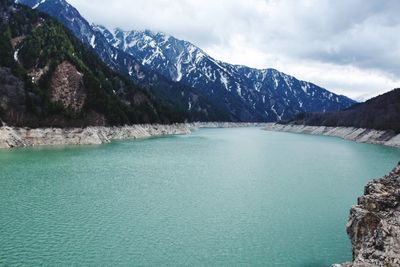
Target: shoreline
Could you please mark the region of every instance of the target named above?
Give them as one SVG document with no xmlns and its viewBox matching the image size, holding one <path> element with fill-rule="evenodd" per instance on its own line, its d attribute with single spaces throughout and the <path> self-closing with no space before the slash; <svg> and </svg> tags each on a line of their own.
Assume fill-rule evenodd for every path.
<svg viewBox="0 0 400 267">
<path fill-rule="evenodd" d="M 337 137 L 347 140 L 363 143 L 383 145 L 391 147 L 400 148 L 400 134 L 397 134 L 392 131 L 384 131 L 369 129 L 349 127 L 338 127 L 316 126 L 298 125 L 288 124 L 286 125 L 274 123 L 267 123 L 263 130 L 270 131 L 283 132 L 303 134 L 318 135 Z"/>
<path fill-rule="evenodd" d="M 0 149 L 5 149 L 21 147 L 51 146 L 62 145 L 98 145 L 112 142 L 114 140 L 124 140 L 173 135 L 185 135 L 189 134 L 194 130 L 201 128 L 228 128 L 251 127 L 265 127 L 267 123 L 240 123 L 214 122 L 204 123 L 199 122 L 195 123 L 185 123 L 165 125 L 159 124 L 146 124 L 108 127 L 104 126 L 93 126 L 82 128 L 38 128 L 34 129 L 6 126 L 0 127 Z"/>
<path fill-rule="evenodd" d="M 197 129 L 206 128 L 227 128 L 258 127 L 264 130 L 269 131 L 328 136 L 337 137 L 347 140 L 364 143 L 383 145 L 398 148 L 400 148 L 400 134 L 396 134 L 391 131 L 383 131 L 368 129 L 348 127 L 337 127 L 294 125 L 286 125 L 274 123 L 247 123 L 225 122 L 194 122 L 196 123 L 158 124 L 143 124 L 120 126 L 91 126 L 83 128 L 27 128 L 7 126 L 0 127 L 0 149 L 23 147 L 66 145 L 98 145 L 112 142 L 114 140 L 122 140 L 137 139 L 173 135 L 186 135 Z"/>
</svg>

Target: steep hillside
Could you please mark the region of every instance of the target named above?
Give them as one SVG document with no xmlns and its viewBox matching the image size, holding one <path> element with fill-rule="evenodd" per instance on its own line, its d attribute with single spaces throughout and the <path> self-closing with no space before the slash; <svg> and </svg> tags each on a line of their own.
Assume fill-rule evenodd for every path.
<svg viewBox="0 0 400 267">
<path fill-rule="evenodd" d="M 301 81 L 273 69 L 261 70 L 227 64 L 213 59 L 200 49 L 187 42 L 159 33 L 133 31 L 128 33 L 121 30 L 110 31 L 101 26 L 91 25 L 82 17 L 76 9 L 63 0 L 44 1 L 38 0 L 17 0 L 20 2 L 47 13 L 55 17 L 66 26 L 85 44 L 92 47 L 105 63 L 114 69 L 127 74 L 136 82 L 145 86 L 174 105 L 186 110 L 192 120 L 264 121 L 273 121 L 289 119 L 299 112 L 330 111 L 336 111 L 350 106 L 356 102 L 345 97 L 336 95 L 313 84 Z"/>
<path fill-rule="evenodd" d="M 151 93 L 136 86 L 127 78 L 109 69 L 95 54 L 72 35 L 65 27 L 46 15 L 6 0 L 0 0 L 0 117 L 2 121 L 10 125 L 25 126 L 73 126 L 96 125 L 112 125 L 155 122 L 168 123 L 185 120 L 184 114 L 160 101 Z"/>
<path fill-rule="evenodd" d="M 374 129 L 381 130 L 393 130 L 397 133 L 400 133 L 400 89 L 395 89 L 395 90 L 371 99 L 361 104 L 356 105 L 348 109 L 339 112 L 329 113 L 306 113 L 300 114 L 293 120 L 289 123 L 312 125 L 310 126 L 343 126 Z"/>
</svg>

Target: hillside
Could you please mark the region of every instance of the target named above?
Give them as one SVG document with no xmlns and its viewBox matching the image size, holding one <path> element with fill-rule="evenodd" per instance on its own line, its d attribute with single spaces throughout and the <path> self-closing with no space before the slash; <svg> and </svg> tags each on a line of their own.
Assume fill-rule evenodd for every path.
<svg viewBox="0 0 400 267">
<path fill-rule="evenodd" d="M 299 124 L 304 124 L 312 126 L 341 126 L 372 129 L 383 130 L 392 130 L 400 134 L 400 89 L 396 89 L 389 92 L 371 99 L 364 103 L 358 104 L 348 109 L 339 112 L 323 113 L 304 113 L 300 114 L 293 120 L 289 121 L 290 123 Z"/>
<path fill-rule="evenodd" d="M 0 119 L 8 125 L 37 127 L 42 126 L 64 126 L 107 125 L 115 125 L 141 123 L 170 123 L 185 120 L 185 114 L 155 97 L 152 93 L 133 84 L 129 78 L 115 72 L 105 65 L 94 53 L 71 34 L 63 25 L 44 14 L 32 9 L 15 4 L 11 1 L 0 0 Z"/>
</svg>

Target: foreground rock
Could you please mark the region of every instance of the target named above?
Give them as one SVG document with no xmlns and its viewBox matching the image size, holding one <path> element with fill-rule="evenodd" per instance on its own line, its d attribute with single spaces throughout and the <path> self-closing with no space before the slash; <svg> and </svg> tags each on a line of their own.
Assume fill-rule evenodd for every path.
<svg viewBox="0 0 400 267">
<path fill-rule="evenodd" d="M 271 131 L 277 131 L 308 134 L 333 136 L 342 138 L 348 140 L 364 143 L 377 144 L 395 147 L 400 147 L 400 134 L 396 135 L 395 131 L 383 131 L 367 129 L 360 128 L 346 127 L 337 127 L 315 126 L 298 125 L 290 124 L 282 124 L 268 123 L 264 129 Z"/>
<path fill-rule="evenodd" d="M 36 129 L 7 127 L 9 126 L 0 127 L 0 148 L 25 147 L 47 145 L 92 145 L 108 143 L 114 140 L 118 140 L 144 138 L 155 136 L 174 135 L 181 135 L 190 134 L 192 129 L 201 128 L 221 128 L 244 127 L 265 127 L 265 124 L 251 123 L 193 123 L 191 124 L 155 125 L 156 124 L 137 125 L 118 127 L 98 127 L 76 128 L 40 128 Z"/>
<path fill-rule="evenodd" d="M 353 251 L 353 262 L 351 263 L 332 265 L 336 267 L 355 267 L 390 266 L 400 266 L 400 169 L 400 163 L 390 174 L 380 179 L 370 182 L 365 188 L 365 194 L 358 199 L 358 205 L 351 208 L 347 231 L 352 243 Z"/>
</svg>

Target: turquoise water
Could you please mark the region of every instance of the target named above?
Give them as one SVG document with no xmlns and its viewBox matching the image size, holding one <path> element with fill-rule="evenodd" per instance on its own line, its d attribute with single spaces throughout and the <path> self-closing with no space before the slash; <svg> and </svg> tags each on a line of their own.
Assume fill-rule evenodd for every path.
<svg viewBox="0 0 400 267">
<path fill-rule="evenodd" d="M 400 150 L 380 146 L 354 143 L 336 138 L 261 131 L 255 128 L 240 129 L 203 129 L 191 135 L 133 141 L 127 141 L 92 147 L 46 148 L 6 150 L 0 151 L 0 265 L 45 266 L 161 266 L 328 266 L 332 263 L 351 260 L 351 247 L 345 232 L 345 226 L 350 206 L 354 204 L 368 181 L 389 172 L 400 159 Z"/>
</svg>

